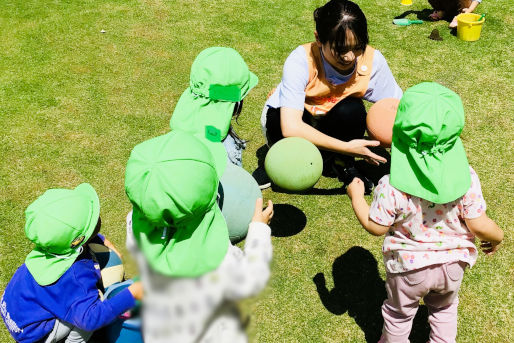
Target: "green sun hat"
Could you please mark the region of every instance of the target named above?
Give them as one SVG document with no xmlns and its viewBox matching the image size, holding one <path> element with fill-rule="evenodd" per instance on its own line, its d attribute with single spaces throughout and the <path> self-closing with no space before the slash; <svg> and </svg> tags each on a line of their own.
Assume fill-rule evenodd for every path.
<svg viewBox="0 0 514 343">
<path fill-rule="evenodd" d="M 152 269 L 162 274 L 175 277 L 197 277 L 217 268 L 226 254 L 229 244 L 229 236 L 227 226 L 216 201 L 218 189 L 218 179 L 212 154 L 195 136 L 182 131 L 172 131 L 167 134 L 153 138 L 137 145 L 132 151 L 127 164 L 125 176 L 125 189 L 128 197 L 133 205 L 132 228 L 137 243 Z"/>
<path fill-rule="evenodd" d="M 453 201 L 464 195 L 471 185 L 471 181 L 468 162 L 462 142 L 459 137 L 465 123 L 463 106 L 460 98 L 457 94 L 445 87 L 435 82 L 424 82 L 409 88 L 403 95 L 399 104 L 393 130 L 391 153 L 391 184 L 399 190 L 435 203 L 442 204 Z"/>
<path fill-rule="evenodd" d="M 190 75 L 190 85 L 182 94 L 171 117 L 170 124 L 171 130 L 182 130 L 190 133 L 203 140 L 209 148 L 215 159 L 218 178 L 222 175 L 226 164 L 227 154 L 221 143 L 226 137 L 229 130 L 235 103 L 241 101 L 258 82 L 257 76 L 249 71 L 247 64 L 238 52 L 232 48 L 220 47 L 212 47 L 204 50 L 198 55 L 192 65 Z"/>
<path fill-rule="evenodd" d="M 83 183 L 72 190 L 68 189 L 50 189 L 29 205 L 25 212 L 26 219 L 25 230 L 26 237 L 36 245 L 26 258 L 25 263 L 29 271 L 39 285 L 45 286 L 54 283 L 68 270 L 82 251 L 82 245 L 89 240 L 94 231 L 98 221 L 100 209 L 99 198 L 93 187 L 87 183 Z"/>
</svg>

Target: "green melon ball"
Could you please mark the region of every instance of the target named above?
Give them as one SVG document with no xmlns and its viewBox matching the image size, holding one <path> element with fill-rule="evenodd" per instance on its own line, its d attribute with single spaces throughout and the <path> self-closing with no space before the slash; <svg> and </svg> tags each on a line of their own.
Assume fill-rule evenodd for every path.
<svg viewBox="0 0 514 343">
<path fill-rule="evenodd" d="M 265 169 L 272 182 L 283 189 L 291 191 L 304 191 L 314 186 L 321 176 L 323 167 L 323 163 L 321 155 L 317 147 L 307 140 L 299 137 L 289 137 L 281 140 L 274 144 L 268 152 L 265 161 Z"/>
</svg>

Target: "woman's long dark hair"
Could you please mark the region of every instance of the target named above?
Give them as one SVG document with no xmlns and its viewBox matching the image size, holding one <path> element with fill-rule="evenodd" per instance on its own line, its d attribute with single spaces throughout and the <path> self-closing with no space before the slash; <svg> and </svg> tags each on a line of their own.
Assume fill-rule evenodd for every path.
<svg viewBox="0 0 514 343">
<path fill-rule="evenodd" d="M 364 50 L 369 42 L 366 17 L 358 5 L 351 1 L 345 0 L 332 0 L 317 9 L 313 13 L 319 40 L 324 45 L 328 41 L 332 51 L 341 56 L 351 50 Z M 352 32 L 355 40 L 354 44 L 349 44 L 348 32 Z"/>
</svg>

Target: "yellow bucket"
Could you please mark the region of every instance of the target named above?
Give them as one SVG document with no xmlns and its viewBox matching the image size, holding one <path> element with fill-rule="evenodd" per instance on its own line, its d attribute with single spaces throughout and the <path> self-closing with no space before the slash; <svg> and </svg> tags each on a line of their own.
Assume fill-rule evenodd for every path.
<svg viewBox="0 0 514 343">
<path fill-rule="evenodd" d="M 401 5 L 409 6 L 413 4 L 412 0 L 401 0 Z"/>
<path fill-rule="evenodd" d="M 475 41 L 479 39 L 483 23 L 485 22 L 485 17 L 478 21 L 481 16 L 477 14 L 473 13 L 462 13 L 457 16 L 457 24 L 458 22 L 457 31 L 457 37 L 462 40 L 467 41 Z"/>
</svg>

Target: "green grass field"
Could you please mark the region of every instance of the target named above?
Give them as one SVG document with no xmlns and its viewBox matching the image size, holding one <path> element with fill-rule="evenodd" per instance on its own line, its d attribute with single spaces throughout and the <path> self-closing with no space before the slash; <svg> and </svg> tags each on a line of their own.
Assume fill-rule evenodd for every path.
<svg viewBox="0 0 514 343">
<path fill-rule="evenodd" d="M 296 46 L 313 40 L 312 11 L 325 1 L 222 0 L 218 1 L 153 0 L 1 0 L 0 9 L 0 292 L 31 249 L 31 245 L 24 235 L 24 209 L 48 188 L 73 187 L 83 182 L 91 182 L 100 196 L 103 231 L 125 254 L 129 275 L 137 273 L 124 247 L 125 217 L 131 207 L 124 193 L 124 169 L 130 151 L 137 143 L 168 131 L 169 118 L 179 96 L 188 85 L 189 69 L 194 58 L 203 49 L 210 46 L 228 46 L 237 49 L 260 79 L 259 85 L 248 95 L 236 132 L 250 141 L 244 155 L 244 168 L 252 172 L 257 167 L 264 140 L 260 131 L 259 117 L 268 91 L 280 81 L 283 62 Z M 402 7 L 399 0 L 359 0 L 368 20 L 371 44 L 384 54 L 398 82 L 403 89 L 425 80 L 437 81 L 457 92 L 462 98 L 466 113 L 466 123 L 462 137 L 471 164 L 480 176 L 489 214 L 505 231 L 504 247 L 492 258 L 480 255 L 476 266 L 466 273 L 460 293 L 458 342 L 514 342 L 514 252 L 512 243 L 514 175 L 513 141 L 514 53 L 512 41 L 514 21 L 509 0 L 484 1 L 477 10 L 488 14 L 480 40 L 472 43 L 460 41 L 450 33 L 446 21 L 399 28 L 391 24 L 393 18 L 409 10 L 408 18 L 426 15 L 427 1 L 414 0 L 414 6 Z M 367 234 L 354 217 L 348 197 L 338 191 L 339 181 L 323 177 L 311 194 L 295 195 L 265 190 L 264 196 L 283 206 L 274 225 L 282 233 L 273 239 L 274 251 L 271 280 L 259 297 L 243 301 L 242 308 L 250 317 L 248 332 L 253 342 L 373 342 L 381 331 L 380 306 L 384 296 L 384 272 L 380 250 L 382 239 Z M 423 306 L 413 331 L 413 342 L 426 342 L 426 312 Z M 328 289 L 319 293 L 312 277 L 324 273 Z M 434 41 L 427 38 L 433 28 L 438 28 L 444 41 Z M 0 342 L 11 342 L 7 329 L 1 324 Z M 326 294 L 335 284 L 336 291 Z"/>
</svg>

